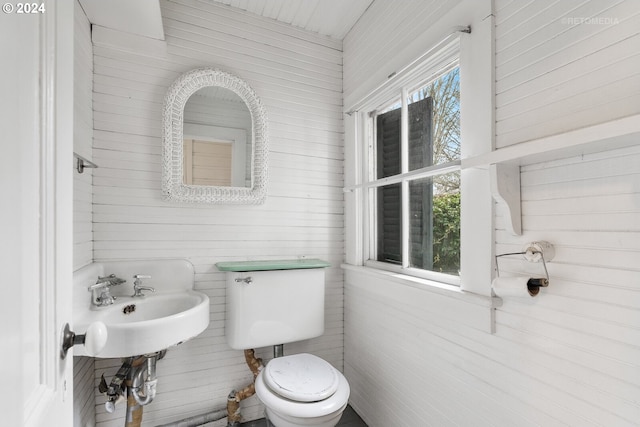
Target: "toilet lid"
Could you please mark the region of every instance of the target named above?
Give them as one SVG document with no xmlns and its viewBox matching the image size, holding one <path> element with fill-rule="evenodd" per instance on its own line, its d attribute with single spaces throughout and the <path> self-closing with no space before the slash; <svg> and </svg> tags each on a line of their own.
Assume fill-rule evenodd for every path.
<svg viewBox="0 0 640 427">
<path fill-rule="evenodd" d="M 322 359 L 310 354 L 305 353 L 275 358 L 269 362 L 263 372 L 263 377 L 270 390 L 286 398 L 300 402 L 314 402 L 326 399 L 334 394 L 338 388 L 339 378 L 335 368 Z"/>
</svg>

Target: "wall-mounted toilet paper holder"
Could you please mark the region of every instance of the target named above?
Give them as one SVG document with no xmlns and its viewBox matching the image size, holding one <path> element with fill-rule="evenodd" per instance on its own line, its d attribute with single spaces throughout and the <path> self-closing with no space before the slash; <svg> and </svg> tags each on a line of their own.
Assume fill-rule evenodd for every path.
<svg viewBox="0 0 640 427">
<path fill-rule="evenodd" d="M 540 241 L 527 244 L 522 252 L 515 252 L 499 254 L 495 255 L 496 263 L 496 271 L 498 278 L 500 274 L 498 262 L 498 258 L 511 255 L 524 255 L 525 260 L 532 262 L 541 262 L 544 270 L 545 276 L 544 278 L 530 278 L 527 283 L 527 287 L 532 296 L 538 293 L 540 287 L 547 287 L 549 284 L 549 276 L 545 259 L 545 252 L 547 255 L 547 260 L 551 261 L 555 254 L 555 248 L 548 242 Z"/>
</svg>

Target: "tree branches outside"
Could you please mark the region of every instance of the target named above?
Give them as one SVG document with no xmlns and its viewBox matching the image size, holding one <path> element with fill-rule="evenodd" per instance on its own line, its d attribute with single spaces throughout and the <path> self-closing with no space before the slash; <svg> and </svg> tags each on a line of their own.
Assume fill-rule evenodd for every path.
<svg viewBox="0 0 640 427">
<path fill-rule="evenodd" d="M 459 68 L 456 68 L 441 77 L 428 86 L 422 88 L 410 97 L 413 102 L 430 97 L 433 101 L 433 114 L 432 118 L 433 128 L 433 164 L 441 164 L 460 159 L 461 154 L 460 147 L 460 93 Z M 448 194 L 458 192 L 460 187 L 459 175 L 448 174 L 439 178 L 434 179 L 434 194 Z"/>
</svg>

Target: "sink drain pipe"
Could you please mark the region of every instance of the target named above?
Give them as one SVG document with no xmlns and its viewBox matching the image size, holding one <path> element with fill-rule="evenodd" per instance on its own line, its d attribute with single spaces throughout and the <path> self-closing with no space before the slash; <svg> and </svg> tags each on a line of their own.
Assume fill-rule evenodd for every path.
<svg viewBox="0 0 640 427">
<path fill-rule="evenodd" d="M 144 355 L 137 358 L 131 363 L 133 368 L 129 371 L 127 379 L 125 383 L 127 386 L 127 405 L 126 412 L 125 427 L 140 427 L 142 422 L 143 412 L 143 407 L 151 402 L 156 395 L 157 378 L 156 375 L 156 362 L 164 357 L 166 350 L 158 352 Z"/>
<path fill-rule="evenodd" d="M 240 402 L 245 399 L 251 396 L 255 393 L 255 379 L 263 368 L 262 359 L 255 357 L 255 353 L 253 349 L 244 350 L 245 361 L 253 374 L 253 381 L 243 389 L 239 391 L 234 390 L 228 395 L 227 406 L 228 427 L 234 427 L 239 426 L 241 420 L 240 407 Z"/>
<path fill-rule="evenodd" d="M 133 361 L 132 364 L 133 369 L 129 371 L 128 377 L 125 382 L 127 393 L 127 402 L 125 420 L 125 427 L 140 427 L 141 425 L 143 413 L 143 406 L 137 402 L 133 394 L 133 383 L 136 376 L 137 378 L 138 373 L 146 371 L 144 365 L 147 360 L 145 356 L 140 356 Z"/>
<path fill-rule="evenodd" d="M 142 406 L 149 404 L 155 398 L 157 382 L 156 371 L 156 363 L 157 359 L 155 354 L 147 357 L 146 362 L 146 367 L 138 369 L 133 378 L 131 386 L 131 393 L 137 403 Z M 142 388 L 143 390 L 142 395 L 140 392 Z"/>
</svg>

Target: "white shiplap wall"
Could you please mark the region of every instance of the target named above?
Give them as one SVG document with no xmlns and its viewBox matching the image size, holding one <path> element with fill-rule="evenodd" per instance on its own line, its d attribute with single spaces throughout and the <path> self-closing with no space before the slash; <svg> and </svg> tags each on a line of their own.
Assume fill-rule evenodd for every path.
<svg viewBox="0 0 640 427">
<path fill-rule="evenodd" d="M 90 23 L 76 0 L 74 15 L 74 151 L 87 159 L 92 159 L 93 119 L 92 97 L 93 83 L 93 58 Z M 93 169 L 86 169 L 82 175 L 74 171 L 73 193 L 74 201 L 73 235 L 74 241 L 73 266 L 75 271 L 93 261 L 92 196 L 92 183 Z M 86 357 L 74 357 L 74 427 L 85 427 L 92 426 L 95 421 L 95 411 L 93 394 L 94 382 L 94 359 Z"/>
<path fill-rule="evenodd" d="M 640 335 L 640 170 L 640 140 L 638 146 L 524 166 L 521 173 L 522 187 L 523 235 L 515 238 L 505 230 L 501 205 L 496 208 L 495 252 L 519 250 L 524 243 L 542 238 L 556 245 L 556 259 L 548 265 L 552 284 L 536 298 L 524 301 L 506 300 L 496 314 L 496 334 L 487 333 L 475 309 L 466 302 L 351 269 L 345 270 L 345 372 L 352 388 L 351 404 L 371 427 L 402 426 L 636 426 L 640 425 Z M 518 16 L 521 25 L 535 17 L 538 30 L 551 40 L 557 20 L 563 17 L 558 8 L 572 5 L 603 12 L 605 2 L 504 2 L 497 2 L 497 34 L 503 34 L 496 50 L 509 46 L 512 52 L 525 52 L 532 38 L 505 32 L 498 27 L 523 6 L 529 11 Z M 635 102 L 622 102 L 614 113 L 600 106 L 601 116 L 594 118 L 590 103 L 581 111 L 561 102 L 551 104 L 552 116 L 524 115 L 537 126 L 538 135 L 582 127 L 634 112 L 628 107 L 640 105 L 636 86 L 630 85 L 625 92 Z M 367 70 L 348 66 L 354 59 L 377 54 L 376 47 L 368 43 L 371 27 L 358 24 L 345 40 L 345 99 L 353 95 L 358 78 L 363 81 Z M 596 54 L 621 59 L 637 56 L 638 50 L 626 45 L 622 54 L 618 49 L 629 42 L 628 27 L 598 28 L 589 25 L 574 31 L 609 31 L 608 44 L 590 46 Z M 578 93 L 598 88 L 598 69 L 610 63 L 580 62 L 580 84 L 572 89 Z M 402 8 L 384 12 L 376 1 L 362 22 L 388 19 L 390 23 L 403 18 Z M 638 15 L 638 2 L 607 2 L 612 7 L 628 8 L 621 21 Z M 545 62 L 544 48 L 525 61 L 512 63 L 527 72 L 531 63 Z M 498 116 L 497 139 L 504 145 L 526 139 L 512 139 Z M 508 76 L 500 71 L 502 57 L 497 59 L 497 88 L 507 88 Z M 522 81 L 510 90 L 520 92 L 523 98 L 537 91 Z M 557 80 L 569 82 L 575 77 L 570 68 L 554 71 Z M 557 57 L 570 57 L 575 51 L 560 42 Z M 502 269 L 516 272 L 522 265 L 506 259 Z M 501 114 L 508 111 L 501 91 L 497 101 Z M 612 99 L 623 100 L 622 93 L 611 90 Z M 612 84 L 621 78 L 621 70 L 616 70 Z M 637 67 L 625 71 L 637 75 Z M 391 52 L 403 47 L 391 45 Z M 564 118 L 559 128 L 557 117 Z"/>
<path fill-rule="evenodd" d="M 596 0 L 588 1 L 580 0 L 529 2 L 498 0 L 496 4 L 496 147 L 500 148 L 514 144 L 640 113 L 640 11 L 636 0 L 620 0 L 614 1 Z"/>
<path fill-rule="evenodd" d="M 409 289 L 348 271 L 345 283 L 345 371 L 352 387 L 352 404 L 370 426 L 405 425 L 527 426 L 531 425 L 612 426 L 638 426 L 640 407 L 635 396 L 640 395 L 640 268 L 640 187 L 640 140 L 637 147 L 525 166 L 522 172 L 523 236 L 515 238 L 505 231 L 501 214 L 497 219 L 497 253 L 518 250 L 529 240 L 546 239 L 556 244 L 556 257 L 548 266 L 552 284 L 531 301 L 506 300 L 496 314 L 496 335 L 487 334 L 473 318 L 467 304 L 421 290 Z M 519 271 L 523 263 L 503 259 L 501 270 Z"/>
<path fill-rule="evenodd" d="M 75 5 L 74 49 L 74 152 L 90 160 L 92 159 L 93 118 L 92 100 L 93 80 L 93 58 L 90 23 L 76 0 Z M 93 258 L 92 233 L 92 169 L 85 169 L 83 174 L 74 173 L 74 271 L 92 262 Z"/>
<path fill-rule="evenodd" d="M 229 391 L 244 386 L 252 379 L 241 352 L 229 349 L 224 338 L 225 278 L 213 265 L 219 261 L 247 259 L 281 259 L 302 256 L 324 258 L 333 265 L 327 270 L 326 329 L 322 338 L 285 346 L 285 353 L 308 351 L 323 357 L 342 370 L 343 362 L 343 276 L 339 266 L 343 258 L 343 199 L 342 46 L 339 42 L 223 6 L 193 0 L 161 1 L 167 45 L 100 28 L 94 28 L 94 159 L 101 167 L 94 172 L 93 216 L 95 260 L 187 258 L 196 268 L 196 288 L 211 297 L 211 324 L 202 335 L 168 352 L 158 364 L 158 394 L 153 403 L 146 407 L 143 425 L 152 426 L 225 406 Z M 267 202 L 260 206 L 193 205 L 164 202 L 161 193 L 161 164 L 162 102 L 169 84 L 183 72 L 201 66 L 215 66 L 236 74 L 247 81 L 262 99 L 268 114 L 270 135 L 270 179 Z M 124 418 L 123 406 L 111 415 L 103 410 L 104 397 L 96 395 L 97 426 L 121 426 Z M 96 379 L 104 372 L 109 379 L 121 362 L 109 359 L 96 361 Z M 262 418 L 262 410 L 255 396 L 242 405 L 246 419 Z M 271 348 L 258 350 L 261 357 L 271 358 Z"/>
</svg>

